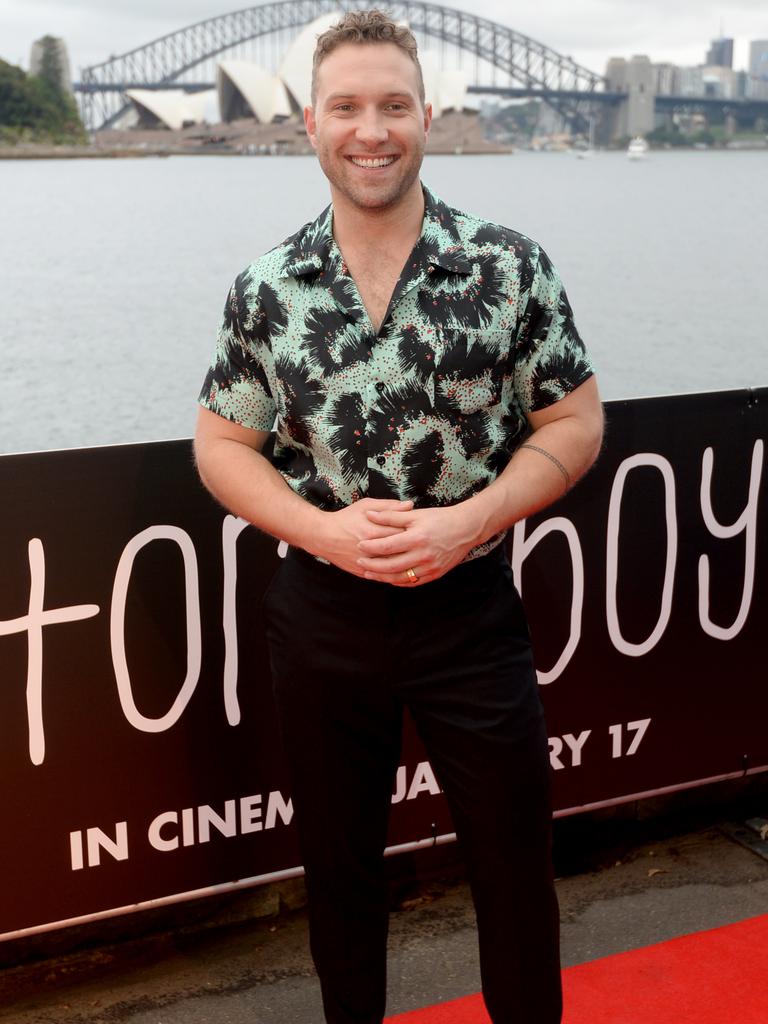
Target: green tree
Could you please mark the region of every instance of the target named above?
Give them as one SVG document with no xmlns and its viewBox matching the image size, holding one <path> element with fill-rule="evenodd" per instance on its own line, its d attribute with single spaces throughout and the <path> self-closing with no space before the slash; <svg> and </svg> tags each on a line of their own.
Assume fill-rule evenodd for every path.
<svg viewBox="0 0 768 1024">
<path fill-rule="evenodd" d="M 20 68 L 0 60 L 0 142 L 13 143 L 21 140 L 56 143 L 85 143 L 86 136 L 74 98 L 61 86 L 61 66 L 54 38 L 46 37 L 43 51 L 40 75 L 28 75 Z"/>
</svg>

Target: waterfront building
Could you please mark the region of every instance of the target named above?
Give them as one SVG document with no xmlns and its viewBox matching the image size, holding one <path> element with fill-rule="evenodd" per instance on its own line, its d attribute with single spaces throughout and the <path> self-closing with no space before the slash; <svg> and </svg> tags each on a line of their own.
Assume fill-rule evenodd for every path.
<svg viewBox="0 0 768 1024">
<path fill-rule="evenodd" d="M 751 77 L 768 81 L 768 40 L 754 40 L 750 44 L 749 73 Z"/>
<path fill-rule="evenodd" d="M 703 78 L 704 67 L 700 66 L 693 67 L 678 67 L 676 70 L 676 81 L 677 85 L 676 94 L 682 97 L 691 97 L 702 96 L 705 92 Z"/>
<path fill-rule="evenodd" d="M 725 99 L 737 99 L 739 95 L 739 74 L 729 67 L 714 65 L 710 65 L 701 68 L 701 81 L 703 88 L 701 95 Z"/>
<path fill-rule="evenodd" d="M 259 123 L 267 124 L 284 120 L 292 114 L 291 100 L 285 86 L 281 80 L 252 62 L 237 60 L 220 62 L 217 69 L 217 92 L 221 122 L 228 122 L 253 116 Z"/>
<path fill-rule="evenodd" d="M 654 78 L 654 86 L 656 95 L 676 95 L 677 83 L 677 75 L 678 69 L 676 65 L 665 63 L 653 64 Z"/>
<path fill-rule="evenodd" d="M 136 128 L 166 128 L 177 131 L 188 126 L 207 123 L 211 120 L 212 101 L 216 98 L 216 90 L 207 90 L 195 93 L 188 93 L 180 89 L 159 90 L 143 89 L 129 89 L 125 94 L 132 104 L 132 120 Z"/>
<path fill-rule="evenodd" d="M 768 100 L 768 77 L 757 77 L 749 76 L 746 85 L 746 94 L 748 98 L 758 100 Z"/>
<path fill-rule="evenodd" d="M 252 119 L 261 124 L 278 124 L 288 119 L 301 120 L 304 108 L 311 105 L 312 59 L 318 36 L 337 21 L 341 14 L 337 11 L 321 16 L 303 28 L 286 50 L 275 74 L 248 60 L 225 59 L 218 64 L 216 90 L 188 94 L 179 88 L 156 90 L 133 89 L 125 92 L 133 107 L 129 117 L 121 120 L 120 127 L 134 126 L 138 128 L 161 127 L 177 130 L 190 125 Z M 468 73 L 458 68 L 441 68 L 439 54 L 429 51 L 420 53 L 427 102 L 432 103 L 434 116 L 438 118 L 445 113 L 464 111 L 467 106 Z"/>
<path fill-rule="evenodd" d="M 32 43 L 30 54 L 30 61 L 29 74 L 34 75 L 39 75 L 43 68 L 43 59 L 46 45 L 52 46 L 56 60 L 59 77 L 58 84 L 64 90 L 73 93 L 71 70 L 67 47 L 63 39 L 57 37 L 45 36 Z"/>
<path fill-rule="evenodd" d="M 277 71 L 278 78 L 284 83 L 292 102 L 293 108 L 300 115 L 304 108 L 311 105 L 312 59 L 318 36 L 337 23 L 341 16 L 341 11 L 336 11 L 319 17 L 304 27 L 291 43 L 281 61 Z"/>
<path fill-rule="evenodd" d="M 731 38 L 719 38 L 711 42 L 710 48 L 707 53 L 705 62 L 707 66 L 729 68 L 733 68 L 733 54 L 734 40 Z"/>
<path fill-rule="evenodd" d="M 612 137 L 644 136 L 655 128 L 655 111 L 654 106 L 656 77 L 653 65 L 647 55 L 634 55 L 629 61 L 624 58 L 611 58 L 608 62 L 605 75 L 608 91 L 626 93 L 627 100 L 613 111 Z"/>
</svg>

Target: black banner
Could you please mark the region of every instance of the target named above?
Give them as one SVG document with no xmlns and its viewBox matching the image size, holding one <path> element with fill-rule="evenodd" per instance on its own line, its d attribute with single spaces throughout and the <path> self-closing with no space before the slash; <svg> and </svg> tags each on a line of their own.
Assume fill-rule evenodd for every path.
<svg viewBox="0 0 768 1024">
<path fill-rule="evenodd" d="M 165 442 L 0 457 L 0 665 L 0 705 L 4 892 L 0 913 L 0 937 L 296 870 L 299 864 L 290 801 L 275 724 L 260 614 L 260 597 L 278 563 L 277 543 L 218 508 L 197 481 L 189 442 Z M 530 617 L 548 722 L 557 811 L 562 812 L 768 767 L 768 692 L 761 648 L 768 598 L 764 440 L 768 431 L 768 389 L 609 403 L 607 446 L 597 466 L 571 495 L 511 532 L 511 559 Z M 390 843 L 396 847 L 449 835 L 452 826 L 434 775 L 410 727 L 393 799 Z"/>
</svg>

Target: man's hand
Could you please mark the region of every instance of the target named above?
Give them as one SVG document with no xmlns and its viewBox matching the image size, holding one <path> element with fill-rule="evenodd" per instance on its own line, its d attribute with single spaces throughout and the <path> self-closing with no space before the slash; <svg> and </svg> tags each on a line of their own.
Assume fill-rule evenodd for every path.
<svg viewBox="0 0 768 1024">
<path fill-rule="evenodd" d="M 399 586 L 412 587 L 437 579 L 460 562 L 476 542 L 477 536 L 471 517 L 459 510 L 459 506 L 443 508 L 429 508 L 409 511 L 372 509 L 366 510 L 367 519 L 380 528 L 393 529 L 392 535 L 359 540 L 356 570 L 367 578 Z M 418 579 L 413 580 L 406 572 L 411 568 Z"/>
<path fill-rule="evenodd" d="M 602 410 L 594 378 L 589 378 L 571 393 L 545 409 L 528 415 L 532 444 L 521 445 L 496 480 L 467 499 L 453 506 L 406 511 L 369 509 L 366 515 L 372 524 L 400 529 L 394 536 L 360 540 L 358 568 L 366 578 L 411 587 L 439 578 L 460 562 L 470 550 L 558 499 L 593 463 L 600 449 L 602 434 Z M 408 569 L 413 570 L 417 579 L 409 578 Z"/>
<path fill-rule="evenodd" d="M 413 502 L 383 499 L 364 498 L 336 512 L 323 513 L 323 524 L 308 548 L 313 554 L 321 556 L 341 569 L 361 577 L 366 573 L 359 563 L 361 542 L 383 541 L 403 533 L 404 526 L 396 523 L 377 522 L 372 516 L 407 515 L 412 513 Z"/>
</svg>

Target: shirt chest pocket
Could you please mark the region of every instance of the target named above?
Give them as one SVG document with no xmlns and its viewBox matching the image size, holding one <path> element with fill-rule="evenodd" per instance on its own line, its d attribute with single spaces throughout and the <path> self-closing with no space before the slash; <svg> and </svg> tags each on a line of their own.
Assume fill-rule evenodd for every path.
<svg viewBox="0 0 768 1024">
<path fill-rule="evenodd" d="M 469 415 L 487 410 L 500 402 L 510 346 L 510 331 L 462 330 L 441 329 L 438 333 L 435 344 L 434 395 L 434 407 L 437 413 Z"/>
</svg>

